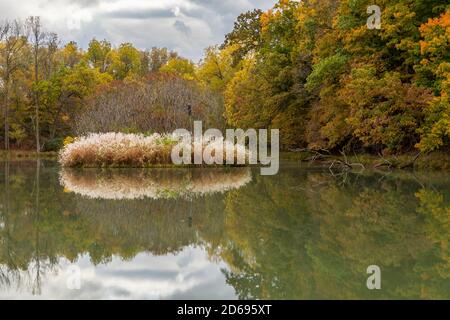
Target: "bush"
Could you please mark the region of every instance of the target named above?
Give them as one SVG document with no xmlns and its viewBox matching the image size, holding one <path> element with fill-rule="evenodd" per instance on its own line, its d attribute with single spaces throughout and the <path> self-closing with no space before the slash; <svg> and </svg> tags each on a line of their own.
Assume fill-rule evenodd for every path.
<svg viewBox="0 0 450 320">
<path fill-rule="evenodd" d="M 42 151 L 47 152 L 56 152 L 60 150 L 64 147 L 65 143 L 65 140 L 61 138 L 54 138 L 56 139 L 52 139 L 44 143 L 42 150 Z"/>
</svg>

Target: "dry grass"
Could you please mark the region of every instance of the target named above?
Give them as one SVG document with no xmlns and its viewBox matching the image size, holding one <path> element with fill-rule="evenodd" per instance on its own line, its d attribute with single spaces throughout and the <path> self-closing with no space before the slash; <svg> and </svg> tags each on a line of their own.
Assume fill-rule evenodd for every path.
<svg viewBox="0 0 450 320">
<path fill-rule="evenodd" d="M 108 133 L 106 134 L 91 134 L 87 136 L 78 138 L 72 143 L 64 147 L 61 151 L 59 157 L 59 162 L 65 167 L 107 167 L 111 166 L 120 167 L 142 167 L 157 164 L 169 164 L 172 145 L 177 141 L 172 141 L 165 137 L 156 134 L 148 137 L 142 135 L 115 133 Z"/>
<path fill-rule="evenodd" d="M 172 135 L 164 135 L 156 134 L 149 136 L 134 134 L 112 133 L 104 134 L 92 134 L 75 139 L 73 143 L 69 144 L 62 149 L 59 155 L 59 162 L 64 167 L 149 167 L 157 165 L 172 165 L 171 153 L 173 148 L 178 142 L 180 138 Z M 243 146 L 239 145 L 235 146 L 225 141 L 224 146 L 224 160 L 228 153 L 234 153 L 235 160 L 240 156 L 244 156 L 247 160 L 249 157 L 249 151 Z M 194 148 L 192 144 L 192 152 Z"/>
<path fill-rule="evenodd" d="M 231 168 L 227 169 L 211 168 L 209 169 L 175 170 L 171 169 L 152 169 L 128 170 L 124 169 L 104 170 L 99 171 L 91 169 L 82 170 L 72 169 L 63 169 L 60 174 L 60 182 L 67 192 L 72 192 L 91 199 L 128 200 L 148 198 L 157 199 L 177 198 L 181 197 L 186 198 L 201 196 L 214 193 L 222 193 L 234 189 L 240 188 L 251 182 L 252 177 L 250 168 Z"/>
</svg>

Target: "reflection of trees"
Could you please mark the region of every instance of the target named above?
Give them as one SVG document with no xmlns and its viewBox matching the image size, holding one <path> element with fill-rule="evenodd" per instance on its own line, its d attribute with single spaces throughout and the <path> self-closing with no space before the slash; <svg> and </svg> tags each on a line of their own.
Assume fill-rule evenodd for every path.
<svg viewBox="0 0 450 320">
<path fill-rule="evenodd" d="M 226 243 L 220 254 L 232 267 L 232 272 L 226 273 L 229 283 L 235 287 L 242 298 L 254 297 L 259 298 L 394 298 L 448 298 L 450 294 L 448 235 L 450 231 L 448 220 L 448 194 L 437 193 L 437 201 L 421 194 L 430 189 L 405 176 L 395 176 L 382 179 L 381 175 L 359 176 L 348 176 L 346 184 L 320 173 L 283 172 L 278 178 L 257 178 L 257 183 L 239 192 L 231 192 L 227 197 Z M 365 286 L 367 267 L 373 264 L 381 265 L 383 272 L 383 291 L 371 292 Z M 448 190 L 448 181 L 439 189 Z"/>
<path fill-rule="evenodd" d="M 74 263 L 81 255 L 89 254 L 94 264 L 107 262 L 114 256 L 130 259 L 140 252 L 149 252 L 156 255 L 175 253 L 190 245 L 206 247 L 212 259 L 224 260 L 230 268 L 224 274 L 241 298 L 430 298 L 448 298 L 450 294 L 448 283 L 450 254 L 448 244 L 450 204 L 449 179 L 445 175 L 414 177 L 407 173 L 386 175 L 374 174 L 356 175 L 349 173 L 345 180 L 333 178 L 327 173 L 285 168 L 277 177 L 256 177 L 256 181 L 237 190 L 194 197 L 123 200 L 90 199 L 67 191 L 60 186 L 57 169 L 35 164 L 13 164 L 5 164 L 0 176 L 1 207 L 0 218 L 0 286 L 23 284 L 39 293 L 39 277 L 56 268 L 61 256 Z M 382 268 L 382 292 L 372 292 L 365 287 L 367 266 L 378 263 Z M 157 179 L 169 183 L 174 174 L 180 174 L 184 180 L 185 174 L 168 170 Z M 203 173 L 203 183 L 213 180 L 213 173 Z M 28 279 L 19 277 L 28 272 Z"/>
<path fill-rule="evenodd" d="M 78 202 L 75 207 L 75 214 L 90 226 L 87 232 L 95 234 L 95 242 L 91 242 L 86 248 L 95 263 L 106 262 L 113 255 L 119 255 L 126 259 L 134 257 L 137 253 L 146 251 L 159 255 L 178 252 L 186 246 L 200 244 L 197 228 L 204 223 L 211 223 L 210 219 L 215 219 L 213 214 L 216 210 L 223 211 L 223 196 L 218 195 L 207 197 L 201 201 L 192 202 L 187 200 L 161 200 L 151 201 L 139 200 L 112 202 L 104 200 L 86 200 Z"/>
<path fill-rule="evenodd" d="M 423 293 L 428 297 L 438 297 L 448 299 L 450 294 L 450 285 L 448 284 L 450 277 L 450 250 L 449 245 L 450 223 L 450 205 L 447 197 L 446 202 L 443 194 L 434 190 L 422 189 L 415 194 L 421 203 L 417 211 L 424 217 L 426 229 L 425 231 L 427 235 L 434 244 L 433 248 L 434 254 L 429 254 L 429 259 L 420 261 L 416 267 L 417 271 L 421 273 L 422 278 L 433 284 L 428 290 Z M 448 281 L 439 281 L 444 278 Z"/>
<path fill-rule="evenodd" d="M 32 280 L 26 281 L 35 293 L 39 293 L 39 282 L 42 275 L 56 267 L 60 257 L 64 257 L 73 262 L 82 255 L 88 253 L 95 264 L 108 262 L 114 254 L 125 259 L 130 259 L 140 252 L 149 252 L 159 255 L 177 252 L 189 245 L 203 245 L 199 235 L 200 230 L 214 230 L 223 229 L 224 195 L 220 193 L 205 195 L 198 200 L 193 199 L 125 200 L 110 201 L 84 198 L 72 193 L 65 192 L 59 184 L 56 168 L 41 168 L 37 170 L 34 164 L 20 165 L 8 164 L 0 178 L 4 181 L 1 192 L 3 196 L 2 211 L 0 215 L 3 226 L 0 230 L 0 276 L 6 286 L 8 281 L 16 284 L 24 279 L 12 279 L 24 272 L 33 272 Z"/>
<path fill-rule="evenodd" d="M 4 286 L 20 285 L 22 283 L 32 288 L 32 291 L 38 294 L 40 290 L 41 274 L 51 270 L 57 261 L 56 257 L 53 253 L 54 247 L 51 242 L 54 237 L 51 233 L 59 230 L 49 230 L 52 225 L 46 204 L 52 203 L 56 204 L 55 198 L 49 200 L 49 196 L 57 196 L 54 191 L 47 187 L 41 189 L 41 179 L 51 184 L 52 177 L 45 173 L 40 172 L 41 164 L 39 160 L 37 163 L 29 164 L 22 170 L 17 171 L 17 167 L 9 163 L 4 163 L 4 169 L 1 173 L 3 199 L 1 216 L 2 226 L 0 230 L 0 269 L 9 275 L 1 280 Z M 45 209 L 40 210 L 42 201 Z"/>
<path fill-rule="evenodd" d="M 2 173 L 3 189 L 2 191 L 3 195 L 2 210 L 0 218 L 2 225 L 0 229 L 0 239 L 1 243 L 0 250 L 0 283 L 4 286 L 8 287 L 14 284 L 26 283 L 36 293 L 40 292 L 41 273 L 52 269 L 52 261 L 48 259 L 47 252 L 42 253 L 40 249 L 45 248 L 46 243 L 41 241 L 41 230 L 42 224 L 40 218 L 41 213 L 39 209 L 40 205 L 40 198 L 42 195 L 40 191 L 40 170 L 41 164 L 39 160 L 32 169 L 28 172 L 28 176 L 16 175 L 14 168 L 11 174 L 11 163 L 3 163 L 4 169 Z M 26 199 L 19 196 L 16 189 L 21 189 L 21 194 L 27 194 Z M 17 205 L 18 195 L 23 202 L 20 209 Z M 26 278 L 22 277 L 25 272 Z"/>
</svg>

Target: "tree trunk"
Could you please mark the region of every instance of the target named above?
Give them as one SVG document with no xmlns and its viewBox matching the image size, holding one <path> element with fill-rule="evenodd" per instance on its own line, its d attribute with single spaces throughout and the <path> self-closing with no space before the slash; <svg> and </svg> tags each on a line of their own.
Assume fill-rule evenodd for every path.
<svg viewBox="0 0 450 320">
<path fill-rule="evenodd" d="M 9 83 L 8 79 L 5 83 L 5 88 L 4 107 L 4 130 L 5 138 L 4 143 L 5 141 L 4 147 L 5 145 L 5 150 L 9 151 L 9 123 L 8 119 L 9 115 L 9 101 L 8 93 L 9 95 L 8 89 Z"/>
<path fill-rule="evenodd" d="M 37 85 L 39 80 L 38 75 L 38 62 L 37 51 L 35 54 L 35 84 L 36 86 L 35 91 L 36 89 L 35 96 L 35 108 L 36 128 L 36 147 L 37 153 L 40 153 L 41 149 L 40 144 L 40 129 L 39 108 L 39 94 L 37 90 Z"/>
<path fill-rule="evenodd" d="M 34 223 L 36 227 L 35 244 L 35 258 L 36 276 L 33 288 L 33 293 L 40 295 L 41 293 L 41 271 L 40 248 L 40 171 L 41 163 L 39 159 L 36 162 L 36 168 L 35 203 L 35 218 Z"/>
</svg>

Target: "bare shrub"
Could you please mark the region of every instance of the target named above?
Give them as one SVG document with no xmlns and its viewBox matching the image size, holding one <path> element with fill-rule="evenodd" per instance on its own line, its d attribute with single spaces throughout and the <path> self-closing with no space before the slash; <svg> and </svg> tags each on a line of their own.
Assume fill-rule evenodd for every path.
<svg viewBox="0 0 450 320">
<path fill-rule="evenodd" d="M 216 94 L 200 87 L 194 81 L 190 81 L 171 75 L 153 74 L 144 81 L 122 82 L 116 82 L 103 89 L 89 100 L 87 110 L 76 118 L 74 131 L 79 135 L 84 135 L 90 133 L 125 132 L 129 133 L 158 132 L 167 133 L 179 128 L 191 129 L 194 120 L 202 120 L 206 126 L 223 129 L 225 124 L 222 98 Z"/>
</svg>

